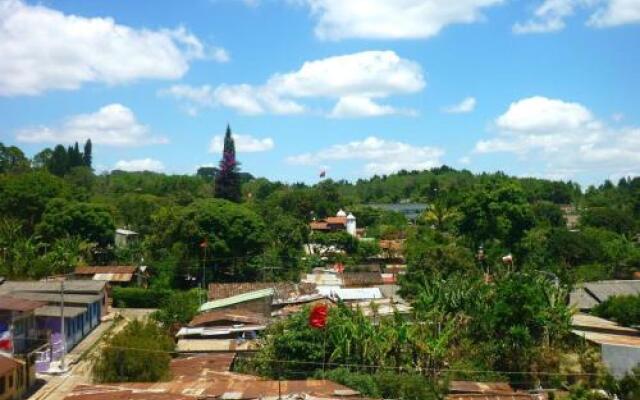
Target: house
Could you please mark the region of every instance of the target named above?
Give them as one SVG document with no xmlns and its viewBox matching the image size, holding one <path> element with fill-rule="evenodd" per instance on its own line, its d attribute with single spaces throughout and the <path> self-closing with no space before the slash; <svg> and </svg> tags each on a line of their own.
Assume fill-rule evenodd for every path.
<svg viewBox="0 0 640 400">
<path fill-rule="evenodd" d="M 267 288 L 244 293 L 229 297 L 210 301 L 201 305 L 199 309 L 200 312 L 204 312 L 217 310 L 234 311 L 248 311 L 266 316 L 270 315 L 271 309 L 271 304 L 275 295 L 275 290 L 272 288 Z"/>
<path fill-rule="evenodd" d="M 134 231 L 122 228 L 117 228 L 115 234 L 115 246 L 118 248 L 125 248 L 134 243 L 138 240 L 138 233 Z"/>
<path fill-rule="evenodd" d="M 451 381 L 449 384 L 449 393 L 445 398 L 449 400 L 546 400 L 547 396 L 543 393 L 531 393 L 515 391 L 508 383 L 498 382 L 483 382 L 461 381 Z"/>
<path fill-rule="evenodd" d="M 88 266 L 86 267 L 76 267 L 74 271 L 74 278 L 80 280 L 92 280 L 108 282 L 110 286 L 128 286 L 134 284 L 141 286 L 145 286 L 148 279 L 146 267 L 126 266 Z"/>
<path fill-rule="evenodd" d="M 79 385 L 64 400 L 112 399 L 143 400 L 178 400 L 223 399 L 249 400 L 286 398 L 291 399 L 303 398 L 310 399 L 337 399 L 350 400 L 361 399 L 359 393 L 334 382 L 320 379 L 298 380 L 270 380 L 251 375 L 228 372 L 233 359 L 232 353 L 217 353 L 172 360 L 170 365 L 172 380 L 153 383 L 116 383 L 96 385 Z"/>
<path fill-rule="evenodd" d="M 358 232 L 357 228 L 356 217 L 351 213 L 348 214 L 341 209 L 337 212 L 336 216 L 328 217 L 324 219 L 311 221 L 309 224 L 310 229 L 314 232 L 337 232 L 344 231 L 356 237 Z"/>
<path fill-rule="evenodd" d="M 36 323 L 34 311 L 45 305 L 45 303 L 18 298 L 6 295 L 0 295 L 0 354 L 4 353 L 9 355 L 22 354 L 26 354 L 43 344 L 38 339 L 38 333 L 36 329 Z"/>
<path fill-rule="evenodd" d="M 585 311 L 589 310 L 613 296 L 628 295 L 640 295 L 640 280 L 609 280 L 605 281 L 586 282 L 575 288 L 570 294 L 570 305 L 581 311 Z"/>
<path fill-rule="evenodd" d="M 428 208 L 428 205 L 424 203 L 411 203 L 407 202 L 405 203 L 376 204 L 367 204 L 366 206 L 377 209 L 388 211 L 397 212 L 402 214 L 410 221 L 415 222 L 420 215 Z"/>
<path fill-rule="evenodd" d="M 587 314 L 577 313 L 572 318 L 572 333 L 582 338 L 593 345 L 599 348 L 603 364 L 606 365 L 612 375 L 618 378 L 623 377 L 626 373 L 630 373 L 640 362 L 640 331 L 630 328 L 620 326 L 614 322 Z"/>
<path fill-rule="evenodd" d="M 0 355 L 0 400 L 14 400 L 22 398 L 31 386 L 32 383 L 35 382 L 35 372 L 33 368 L 29 369 L 26 362 L 9 356 Z"/>
<path fill-rule="evenodd" d="M 70 280 L 66 281 L 10 281 L 0 285 L 0 295 L 5 295 L 23 300 L 39 302 L 44 304 L 34 310 L 36 328 L 40 334 L 47 338 L 51 346 L 52 360 L 56 359 L 62 351 L 62 320 L 64 319 L 65 338 L 64 342 L 67 350 L 71 349 L 97 326 L 107 311 L 108 298 L 106 290 L 106 282 L 89 280 Z"/>
<path fill-rule="evenodd" d="M 187 352 L 246 351 L 251 351 L 258 348 L 257 338 L 259 333 L 266 329 L 269 319 L 262 315 L 247 311 L 237 310 L 223 311 L 208 311 L 195 316 L 188 326 L 180 329 L 176 335 L 178 339 L 177 350 Z"/>
</svg>

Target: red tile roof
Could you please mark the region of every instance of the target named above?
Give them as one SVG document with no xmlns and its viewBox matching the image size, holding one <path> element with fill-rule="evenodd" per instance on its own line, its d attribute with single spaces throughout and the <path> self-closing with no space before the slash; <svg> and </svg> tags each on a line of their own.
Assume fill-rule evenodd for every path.
<svg viewBox="0 0 640 400">
<path fill-rule="evenodd" d="M 42 306 L 46 305 L 46 303 L 19 298 L 8 296 L 10 295 L 0 295 L 0 310 L 7 310 L 21 312 L 27 312 L 32 311 Z"/>
</svg>

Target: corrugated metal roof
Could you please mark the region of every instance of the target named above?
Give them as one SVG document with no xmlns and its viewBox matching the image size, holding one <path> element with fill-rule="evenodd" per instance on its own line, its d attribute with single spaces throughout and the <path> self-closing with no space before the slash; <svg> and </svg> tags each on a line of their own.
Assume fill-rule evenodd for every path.
<svg viewBox="0 0 640 400">
<path fill-rule="evenodd" d="M 61 317 L 61 306 L 44 306 L 37 309 L 34 314 L 38 317 Z M 70 307 L 64 306 L 64 314 L 65 318 L 74 318 L 82 314 L 88 310 L 83 307 Z"/>
<path fill-rule="evenodd" d="M 259 346 L 258 342 L 254 340 L 244 340 L 240 341 L 233 339 L 181 339 L 177 341 L 176 351 L 184 353 L 222 352 L 235 352 L 256 351 Z"/>
<path fill-rule="evenodd" d="M 133 279 L 133 274 L 108 273 L 97 273 L 91 278 L 95 281 L 118 282 L 129 282 Z"/>
<path fill-rule="evenodd" d="M 46 304 L 44 303 L 21 298 L 17 296 L 0 295 L 0 310 L 5 310 L 21 312 L 25 312 L 32 311 Z"/>
<path fill-rule="evenodd" d="M 222 299 L 212 301 L 202 304 L 199 309 L 200 312 L 222 308 L 241 303 L 268 297 L 270 296 L 274 296 L 275 292 L 273 288 L 267 288 L 269 289 L 264 289 L 246 293 Z"/>
<path fill-rule="evenodd" d="M 575 329 L 571 331 L 577 335 L 582 337 L 589 341 L 602 345 L 612 345 L 636 347 L 640 347 L 640 336 L 621 334 L 615 334 Z"/>
<path fill-rule="evenodd" d="M 28 292 L 14 292 L 11 296 L 18 298 L 41 302 L 54 303 L 59 303 L 61 299 L 60 293 L 50 293 Z M 82 304 L 91 304 L 102 299 L 102 295 L 96 294 L 65 294 L 64 299 L 65 303 Z M 43 305 L 45 304 L 41 303 L 39 304 Z M 1 300 L 0 304 L 2 304 Z"/>
<path fill-rule="evenodd" d="M 334 298 L 338 298 L 342 300 L 358 300 L 379 299 L 383 298 L 382 294 L 379 288 L 376 287 L 372 288 L 350 288 L 328 287 L 319 287 L 318 289 L 320 293 L 328 297 Z"/>
<path fill-rule="evenodd" d="M 597 331 L 605 333 L 615 333 L 636 336 L 640 336 L 640 331 L 635 329 L 621 326 L 614 322 L 609 320 L 586 314 L 579 313 L 572 316 L 572 326 L 577 329 L 584 330 Z"/>
<path fill-rule="evenodd" d="M 138 235 L 138 233 L 134 231 L 126 229 L 125 229 L 120 228 L 116 229 L 116 234 L 127 235 Z"/>
<path fill-rule="evenodd" d="M 266 324 L 268 321 L 263 315 L 243 310 L 233 310 L 229 311 L 210 311 L 196 315 L 188 325 L 191 327 L 203 326 L 207 324 L 222 321 L 229 321 L 239 323 Z"/>
<path fill-rule="evenodd" d="M 395 313 L 406 314 L 411 312 L 412 307 L 406 304 L 393 302 L 389 299 L 382 299 L 378 300 L 375 300 L 351 303 L 351 307 L 355 309 L 359 309 L 365 316 L 369 317 L 374 315 L 374 308 L 375 310 L 375 314 L 382 317 L 387 316 L 394 315 Z"/>
<path fill-rule="evenodd" d="M 206 354 L 174 359 L 171 362 L 170 366 L 171 372 L 173 377 L 188 376 L 198 376 L 205 374 L 209 371 L 215 371 L 222 372 L 229 371 L 235 358 L 235 353 L 231 352 L 232 353 L 222 353 Z"/>
<path fill-rule="evenodd" d="M 380 272 L 346 272 L 341 274 L 342 281 L 344 286 L 355 286 L 376 285 L 380 285 L 384 283 L 382 276 Z"/>
<path fill-rule="evenodd" d="M 451 400 L 522 400 L 536 400 L 542 398 L 536 395 L 519 392 L 513 392 L 515 393 L 493 394 L 454 394 L 446 396 L 446 399 Z"/>
<path fill-rule="evenodd" d="M 137 267 L 133 266 L 86 266 L 82 267 L 76 267 L 73 274 L 80 275 L 91 275 L 99 273 L 122 274 L 131 274 L 136 273 Z"/>
<path fill-rule="evenodd" d="M 598 305 L 599 304 L 598 300 L 591 295 L 581 287 L 580 287 L 573 290 L 570 294 L 569 305 L 579 310 L 588 310 Z"/>
<path fill-rule="evenodd" d="M 308 283 L 274 282 L 239 282 L 235 283 L 209 283 L 209 300 L 215 300 L 225 298 L 254 291 L 271 288 L 275 291 L 275 295 L 276 299 L 285 299 L 290 297 L 316 293 L 315 285 Z"/>
<path fill-rule="evenodd" d="M 8 281 L 0 285 L 0 294 L 5 294 L 13 292 L 60 292 L 60 281 L 51 281 Z M 64 285 L 65 289 L 65 293 L 76 293 L 80 294 L 85 293 L 99 293 L 105 289 L 106 282 L 87 280 L 65 280 Z"/>
<path fill-rule="evenodd" d="M 506 392 L 513 393 L 514 391 L 510 384 L 505 382 L 486 382 L 464 381 L 451 381 L 449 384 L 449 393 L 465 393 L 470 394 L 475 393 L 479 394 L 494 393 L 498 392 L 502 393 Z"/>
<path fill-rule="evenodd" d="M 600 302 L 602 302 L 612 296 L 621 295 L 636 295 L 640 294 L 640 280 L 612 280 L 608 281 L 587 282 L 583 284 L 584 289 L 588 291 L 592 295 Z"/>
</svg>

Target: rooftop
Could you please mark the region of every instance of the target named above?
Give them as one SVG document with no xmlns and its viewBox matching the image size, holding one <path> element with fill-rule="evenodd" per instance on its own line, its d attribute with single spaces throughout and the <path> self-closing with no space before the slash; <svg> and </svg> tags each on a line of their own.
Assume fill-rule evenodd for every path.
<svg viewBox="0 0 640 400">
<path fill-rule="evenodd" d="M 0 294 L 6 294 L 14 292 L 60 292 L 61 283 L 58 281 L 48 280 L 50 281 L 7 281 L 0 285 Z M 90 293 L 99 293 L 105 289 L 106 282 L 89 280 L 64 280 L 64 287 L 65 293 L 75 293 L 79 294 Z"/>
<path fill-rule="evenodd" d="M 294 296 L 316 293 L 315 285 L 307 283 L 273 282 L 239 282 L 237 283 L 213 283 L 209 284 L 209 290 L 208 295 L 210 300 L 222 299 L 246 293 L 269 288 L 274 289 L 276 299 L 285 299 Z"/>
<path fill-rule="evenodd" d="M 4 310 L 20 312 L 26 312 L 33 311 L 38 308 L 44 305 L 44 303 L 20 298 L 15 296 L 0 295 L 0 310 Z"/>
<path fill-rule="evenodd" d="M 266 318 L 260 314 L 242 310 L 234 310 L 230 311 L 210 311 L 196 315 L 189 324 L 190 327 L 196 327 L 219 321 L 230 321 L 238 323 L 263 324 L 267 322 Z"/>
<path fill-rule="evenodd" d="M 61 306 L 58 305 L 54 306 L 45 306 L 38 308 L 35 312 L 36 317 L 61 317 Z M 74 318 L 82 314 L 88 310 L 84 307 L 72 307 L 64 306 L 64 318 Z"/>
<path fill-rule="evenodd" d="M 14 292 L 10 296 L 17 298 L 39 302 L 40 305 L 44 305 L 44 303 L 61 303 L 61 298 L 60 293 L 56 293 L 50 292 L 51 293 L 31 292 Z M 65 303 L 72 304 L 90 304 L 101 300 L 102 296 L 95 294 L 65 294 L 64 299 Z M 2 304 L 1 300 L 0 304 Z"/>
<path fill-rule="evenodd" d="M 210 301 L 201 305 L 199 309 L 200 312 L 222 308 L 245 302 L 273 296 L 275 292 L 273 288 L 269 288 L 267 289 L 263 289 L 241 294 L 234 296 L 226 298 Z"/>
<path fill-rule="evenodd" d="M 0 376 L 1 376 L 10 371 L 16 368 L 21 366 L 22 364 L 21 362 L 11 357 L 0 355 Z"/>
</svg>

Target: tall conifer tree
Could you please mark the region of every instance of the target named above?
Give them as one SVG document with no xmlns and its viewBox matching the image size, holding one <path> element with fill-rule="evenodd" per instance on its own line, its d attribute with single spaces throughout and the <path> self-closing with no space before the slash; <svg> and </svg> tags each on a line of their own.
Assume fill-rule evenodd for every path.
<svg viewBox="0 0 640 400">
<path fill-rule="evenodd" d="M 85 144 L 84 147 L 83 160 L 83 164 L 87 167 L 91 168 L 92 166 L 92 144 L 91 139 L 88 139 Z"/>
<path fill-rule="evenodd" d="M 222 158 L 219 165 L 219 171 L 215 180 L 215 197 L 222 198 L 239 203 L 241 199 L 241 186 L 239 170 L 239 164 L 236 159 L 235 150 L 235 144 L 232 136 L 230 127 L 228 126 L 225 134 Z"/>
</svg>

